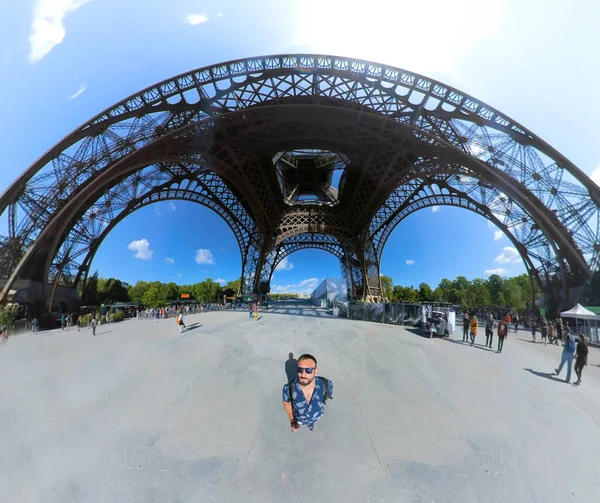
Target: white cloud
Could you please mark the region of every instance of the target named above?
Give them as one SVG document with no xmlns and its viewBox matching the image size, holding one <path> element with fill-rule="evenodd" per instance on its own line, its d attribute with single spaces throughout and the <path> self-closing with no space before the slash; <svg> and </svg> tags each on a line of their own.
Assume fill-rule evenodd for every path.
<svg viewBox="0 0 600 503">
<path fill-rule="evenodd" d="M 175 262 L 175 260 L 169 257 L 165 257 L 164 259 L 165 263 L 170 264 L 168 265 L 173 265 Z"/>
<path fill-rule="evenodd" d="M 177 275 L 178 279 L 179 278 L 183 277 L 183 275 L 184 274 L 180 273 L 178 274 Z"/>
<path fill-rule="evenodd" d="M 226 282 L 224 279 L 220 278 L 219 278 L 214 281 L 218 283 L 222 286 L 223 286 L 227 283 Z"/>
<path fill-rule="evenodd" d="M 600 186 L 600 165 L 595 168 L 595 169 L 590 175 L 590 177 L 596 184 Z"/>
<path fill-rule="evenodd" d="M 185 21 L 186 23 L 191 25 L 193 26 L 204 23 L 208 21 L 208 16 L 204 14 L 191 14 L 187 16 L 186 15 Z"/>
<path fill-rule="evenodd" d="M 406 260 L 406 264 L 408 265 L 412 265 L 415 264 L 415 260 L 411 259 L 407 259 L 409 260 Z"/>
<path fill-rule="evenodd" d="M 215 263 L 214 258 L 211 251 L 208 249 L 198 249 L 196 252 L 195 259 L 196 263 L 201 264 L 213 264 Z"/>
<path fill-rule="evenodd" d="M 503 238 L 505 234 L 504 233 L 502 230 L 496 230 L 494 233 L 494 241 L 498 241 Z"/>
<path fill-rule="evenodd" d="M 273 285 L 272 290 L 275 293 L 312 293 L 319 283 L 319 279 L 315 277 L 303 280 L 299 283 L 295 284 L 289 284 L 285 286 L 279 285 Z"/>
<path fill-rule="evenodd" d="M 139 240 L 133 241 L 128 245 L 128 249 L 136 252 L 132 257 L 143 260 L 150 260 L 154 252 L 149 249 L 150 245 L 148 239 L 141 239 Z"/>
<path fill-rule="evenodd" d="M 221 12 L 220 11 L 217 15 L 217 17 L 222 17 L 223 13 Z"/>
<path fill-rule="evenodd" d="M 495 258 L 494 263 L 502 264 L 506 264 L 512 262 L 518 262 L 520 259 L 518 252 L 515 248 L 511 247 L 504 247 L 502 254 Z"/>
<path fill-rule="evenodd" d="M 385 0 L 370 0 L 365 10 L 363 0 L 305 0 L 294 4 L 287 17 L 292 25 L 290 32 L 296 36 L 290 42 L 302 50 L 308 50 L 323 54 L 336 54 L 385 63 L 425 74 L 436 72 L 456 73 L 459 65 L 482 41 L 489 43 L 504 31 L 508 0 L 499 0 L 492 2 L 482 2 L 478 0 L 454 0 L 449 8 L 447 0 L 431 0 L 427 2 L 405 2 Z M 409 50 L 398 50 L 403 41 L 419 40 L 418 44 L 412 44 Z M 439 51 L 440 47 L 446 47 L 449 39 L 455 40 L 450 51 Z M 423 36 L 423 22 L 427 27 L 427 36 Z M 456 30 L 456 26 L 469 28 Z M 401 22 L 401 32 L 397 31 Z"/>
<path fill-rule="evenodd" d="M 432 208 L 432 212 L 438 212 L 439 210 L 439 206 L 433 206 Z"/>
<path fill-rule="evenodd" d="M 490 276 L 494 274 L 500 275 L 501 276 L 506 274 L 506 269 L 502 268 L 496 268 L 494 269 L 489 269 L 484 272 L 486 276 Z"/>
<path fill-rule="evenodd" d="M 174 212 L 176 211 L 176 207 L 174 203 L 170 201 L 167 204 L 167 210 L 170 212 Z"/>
<path fill-rule="evenodd" d="M 62 42 L 66 34 L 66 31 L 63 23 L 66 16 L 85 4 L 90 0 L 37 0 L 34 8 L 33 19 L 31 25 L 31 32 L 29 37 L 30 47 L 28 58 L 30 62 L 35 63 L 39 61 L 49 53 L 54 47 Z"/>
<path fill-rule="evenodd" d="M 282 271 L 291 270 L 294 268 L 294 264 L 288 261 L 287 257 L 283 259 L 279 263 L 275 269 L 275 271 Z"/>
<path fill-rule="evenodd" d="M 81 95 L 86 89 L 86 88 L 85 84 L 81 84 L 81 85 L 78 91 L 69 97 L 70 100 L 74 99 Z"/>
</svg>

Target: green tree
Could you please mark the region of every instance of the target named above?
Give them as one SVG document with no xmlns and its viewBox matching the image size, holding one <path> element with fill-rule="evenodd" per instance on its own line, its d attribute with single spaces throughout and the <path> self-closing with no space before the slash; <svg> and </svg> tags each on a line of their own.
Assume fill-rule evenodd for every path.
<svg viewBox="0 0 600 503">
<path fill-rule="evenodd" d="M 382 297 L 387 300 L 391 300 L 393 297 L 393 280 L 392 278 L 388 276 L 382 275 L 381 277 L 382 293 Z"/>
<path fill-rule="evenodd" d="M 432 296 L 432 300 L 436 302 L 447 302 L 445 294 L 445 292 L 438 286 L 433 292 Z"/>
<path fill-rule="evenodd" d="M 126 302 L 130 301 L 130 298 L 126 288 L 122 284 L 120 280 L 114 278 L 110 278 L 106 280 L 102 279 L 98 279 L 98 292 L 99 302 L 102 304 L 110 304 L 118 302 Z"/>
<path fill-rule="evenodd" d="M 81 305 L 86 306 L 97 306 L 101 303 L 99 302 L 98 287 L 98 271 L 95 271 L 87 280 L 84 288 L 82 292 L 81 301 Z"/>
<path fill-rule="evenodd" d="M 433 292 L 431 288 L 427 283 L 423 282 L 419 285 L 418 296 L 418 300 L 422 302 L 429 302 L 433 300 Z"/>
<path fill-rule="evenodd" d="M 170 283 L 162 285 L 162 290 L 163 290 L 162 294 L 167 302 L 179 299 L 180 289 L 178 285 L 171 281 Z"/>
<path fill-rule="evenodd" d="M 152 282 L 149 286 L 144 293 L 141 300 L 142 304 L 148 307 L 158 307 L 164 305 L 166 301 L 160 282 Z"/>
<path fill-rule="evenodd" d="M 488 291 L 490 299 L 491 297 L 492 304 L 501 306 L 505 303 L 503 298 L 501 303 L 498 295 L 502 293 L 504 284 L 504 280 L 497 274 L 493 274 L 485 281 Z"/>
<path fill-rule="evenodd" d="M 143 296 L 150 286 L 150 283 L 146 281 L 138 281 L 135 285 L 128 287 L 128 293 L 130 297 L 133 302 L 138 302 L 142 303 Z"/>
</svg>

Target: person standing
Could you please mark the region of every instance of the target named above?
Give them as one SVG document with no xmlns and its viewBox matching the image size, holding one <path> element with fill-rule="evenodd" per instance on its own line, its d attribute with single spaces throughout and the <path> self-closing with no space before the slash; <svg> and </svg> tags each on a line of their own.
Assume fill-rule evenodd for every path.
<svg viewBox="0 0 600 503">
<path fill-rule="evenodd" d="M 573 384 L 577 386 L 581 383 L 581 378 L 583 370 L 583 367 L 587 365 L 588 349 L 586 342 L 585 336 L 581 333 L 579 336 L 579 341 L 577 345 L 575 361 L 575 370 L 578 380 Z"/>
<path fill-rule="evenodd" d="M 561 357 L 561 361 L 559 367 L 555 370 L 556 376 L 560 375 L 564 364 L 567 363 L 567 375 L 565 380 L 566 384 L 570 382 L 571 372 L 574 354 L 576 349 L 575 345 L 575 341 L 572 335 L 566 335 L 563 350 Z"/>
<path fill-rule="evenodd" d="M 492 348 L 493 335 L 494 321 L 491 313 L 490 313 L 486 321 L 485 333 L 486 335 L 486 347 Z"/>
<path fill-rule="evenodd" d="M 514 332 L 517 333 L 518 331 L 518 326 L 519 320 L 518 315 L 515 315 L 514 322 Z"/>
<path fill-rule="evenodd" d="M 467 312 L 465 311 L 463 315 L 463 342 L 468 342 L 469 340 L 469 316 Z"/>
<path fill-rule="evenodd" d="M 546 320 L 542 318 L 541 320 L 540 329 L 541 335 L 541 339 L 545 346 L 546 344 L 547 346 L 547 327 Z"/>
<path fill-rule="evenodd" d="M 94 337 L 96 334 L 97 321 L 95 317 L 95 315 L 92 319 L 91 324 L 93 335 Z"/>
<path fill-rule="evenodd" d="M 477 335 L 478 329 L 478 321 L 477 317 L 474 313 L 471 317 L 470 321 L 469 326 L 471 341 L 470 345 L 473 346 Z"/>
<path fill-rule="evenodd" d="M 66 320 L 66 318 L 64 314 L 61 317 L 61 329 L 64 330 L 65 330 Z"/>
<path fill-rule="evenodd" d="M 255 321 L 258 321 L 259 311 L 258 304 L 255 304 L 254 307 L 254 317 Z"/>
<path fill-rule="evenodd" d="M 537 323 L 535 318 L 532 318 L 531 321 L 531 326 L 532 342 L 535 343 L 536 341 L 536 337 Z"/>
<path fill-rule="evenodd" d="M 560 320 L 557 320 L 555 329 L 556 335 L 557 340 L 555 342 L 557 346 L 558 344 L 558 340 L 560 340 L 562 344 L 563 328 Z"/>
<path fill-rule="evenodd" d="M 6 342 L 8 338 L 8 326 L 5 324 L 3 324 L 1 328 L 1 334 L 3 342 Z"/>
<path fill-rule="evenodd" d="M 509 327 L 507 322 L 506 321 L 501 319 L 498 325 L 497 331 L 498 339 L 498 343 L 497 352 L 498 354 L 502 352 L 505 337 L 507 336 Z"/>
<path fill-rule="evenodd" d="M 251 304 L 249 301 L 248 306 L 249 319 L 252 319 L 253 315 L 253 309 L 252 302 Z"/>
<path fill-rule="evenodd" d="M 333 398 L 333 383 L 325 378 L 317 375 L 318 371 L 316 358 L 309 354 L 303 354 L 297 360 L 297 379 L 290 381 L 284 385 L 282 390 L 284 410 L 290 421 L 291 432 L 299 431 L 301 425 L 306 425 L 310 431 L 313 431 L 315 423 L 321 418 L 324 412 L 326 400 Z"/>
<path fill-rule="evenodd" d="M 547 326 L 547 332 L 548 340 L 551 345 L 555 342 L 554 331 L 554 326 L 552 322 L 550 321 L 548 321 Z"/>
</svg>

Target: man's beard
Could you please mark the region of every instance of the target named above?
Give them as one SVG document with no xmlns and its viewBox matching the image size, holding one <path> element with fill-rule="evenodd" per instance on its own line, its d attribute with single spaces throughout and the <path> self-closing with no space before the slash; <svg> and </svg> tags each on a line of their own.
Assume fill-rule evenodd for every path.
<svg viewBox="0 0 600 503">
<path fill-rule="evenodd" d="M 301 386 L 306 386 L 311 384 L 314 379 L 314 377 L 306 381 L 301 380 L 303 379 L 299 379 L 299 382 Z"/>
</svg>

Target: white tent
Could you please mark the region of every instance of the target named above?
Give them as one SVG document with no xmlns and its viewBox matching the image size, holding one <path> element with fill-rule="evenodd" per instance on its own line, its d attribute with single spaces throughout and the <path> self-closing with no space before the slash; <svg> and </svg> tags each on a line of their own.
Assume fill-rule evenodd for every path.
<svg viewBox="0 0 600 503">
<path fill-rule="evenodd" d="M 593 342 L 598 342 L 599 336 L 599 332 L 598 328 L 600 324 L 600 316 L 586 309 L 578 303 L 572 309 L 560 313 L 561 317 L 566 318 L 576 318 L 576 327 L 577 333 L 580 333 L 580 328 L 578 320 L 584 320 L 582 328 L 582 332 Z"/>
<path fill-rule="evenodd" d="M 561 317 L 577 318 L 582 319 L 597 319 L 598 317 L 596 314 L 588 310 L 579 304 L 576 304 L 572 309 L 560 313 Z"/>
</svg>

